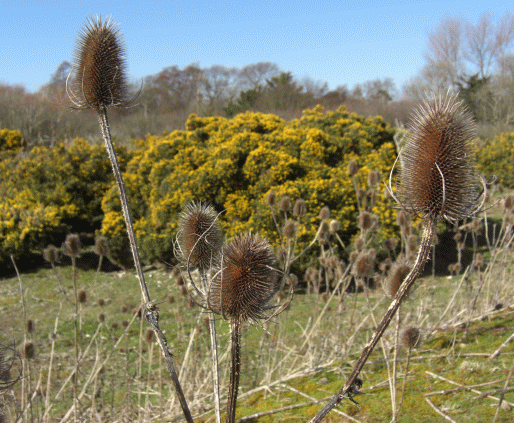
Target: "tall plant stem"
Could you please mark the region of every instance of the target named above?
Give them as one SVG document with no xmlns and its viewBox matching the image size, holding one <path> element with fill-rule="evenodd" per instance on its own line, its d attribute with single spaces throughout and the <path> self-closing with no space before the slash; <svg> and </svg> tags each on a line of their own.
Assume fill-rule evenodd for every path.
<svg viewBox="0 0 514 423">
<path fill-rule="evenodd" d="M 215 411 L 216 419 L 216 423 L 221 423 L 221 409 L 220 404 L 219 381 L 218 351 L 217 346 L 216 328 L 215 319 L 213 311 L 209 311 L 209 323 L 211 346 L 212 367 L 213 373 L 213 390 Z M 205 271 L 200 271 L 200 274 L 204 290 L 207 294 L 208 290 L 207 276 Z"/>
<path fill-rule="evenodd" d="M 236 407 L 238 392 L 241 360 L 240 359 L 240 337 L 241 339 L 240 322 L 236 319 L 230 321 L 231 333 L 231 358 L 230 383 L 228 397 L 226 421 L 228 423 L 235 423 L 235 418 Z"/>
<path fill-rule="evenodd" d="M 403 282 L 398 290 L 394 299 L 379 324 L 371 339 L 364 348 L 345 384 L 338 393 L 334 395 L 330 401 L 325 405 L 311 421 L 311 423 L 316 423 L 321 421 L 334 407 L 340 403 L 343 398 L 347 398 L 352 396 L 353 387 L 360 372 L 364 366 L 369 356 L 385 331 L 407 293 L 414 283 L 426 262 L 430 254 L 432 237 L 435 232 L 437 220 L 428 218 L 424 221 L 424 228 L 421 243 L 416 261 L 412 269 Z"/>
<path fill-rule="evenodd" d="M 151 302 L 148 289 L 144 277 L 132 222 L 129 210 L 125 187 L 111 138 L 106 109 L 98 108 L 99 121 L 102 134 L 113 170 L 116 183 L 119 191 L 122 210 L 127 229 L 128 236 L 139 282 L 144 304 L 144 315 L 146 319 L 151 325 L 162 353 L 166 362 L 185 417 L 187 422 L 193 422 L 193 418 L 189 409 L 180 383 L 172 361 L 172 357 L 167 347 L 167 342 L 158 324 L 158 309 Z"/>
</svg>

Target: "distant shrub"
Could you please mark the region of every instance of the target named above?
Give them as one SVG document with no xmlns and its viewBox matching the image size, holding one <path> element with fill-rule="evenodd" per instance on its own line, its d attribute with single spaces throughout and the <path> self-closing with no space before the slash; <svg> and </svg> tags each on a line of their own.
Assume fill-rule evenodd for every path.
<svg viewBox="0 0 514 423">
<path fill-rule="evenodd" d="M 16 130 L 0 129 L 0 151 L 15 151 L 23 147 L 25 144 L 24 138 L 20 132 Z"/>
<path fill-rule="evenodd" d="M 477 150 L 477 163 L 479 170 L 489 179 L 495 175 L 500 183 L 509 187 L 514 188 L 514 173 L 512 169 L 514 162 L 514 132 L 510 133 L 504 133 L 497 136 L 493 139 L 485 142 L 482 147 Z"/>
<path fill-rule="evenodd" d="M 13 254 L 16 258 L 33 251 L 41 251 L 49 244 L 60 245 L 69 231 L 80 232 L 93 232 L 100 227 L 103 217 L 101 202 L 113 179 L 112 173 L 107 155 L 102 145 L 92 145 L 83 139 L 77 137 L 70 145 L 60 144 L 52 148 L 37 147 L 27 152 L 5 157 L 0 162 L 0 234 L 0 262 L 10 262 L 9 255 Z M 125 163 L 128 154 L 123 150 L 118 151 L 121 162 Z"/>
<path fill-rule="evenodd" d="M 305 199 L 307 213 L 302 219 L 298 248 L 304 247 L 315 235 L 319 222 L 318 213 L 322 206 L 329 206 L 332 218 L 340 221 L 340 233 L 347 241 L 357 230 L 356 222 L 358 214 L 355 191 L 347 170 L 350 161 L 355 160 L 359 166 L 357 177 L 359 187 L 366 188 L 368 172 L 378 170 L 384 180 L 392 165 L 396 154 L 393 142 L 393 129 L 379 117 L 365 118 L 348 112 L 344 107 L 325 113 L 320 105 L 311 110 L 306 110 L 301 118 L 286 122 L 274 115 L 248 112 L 231 118 L 190 116 L 183 131 L 176 131 L 160 137 L 148 136 L 133 153 L 124 175 L 131 210 L 141 254 L 146 261 L 171 260 L 173 256 L 173 241 L 178 229 L 178 215 L 183 206 L 192 200 L 210 203 L 220 213 L 220 227 L 228 238 L 243 231 L 256 231 L 276 243 L 278 238 L 265 197 L 272 189 L 279 198 L 287 194 L 293 202 L 299 198 Z M 119 260 L 126 254 L 126 235 L 117 192 L 113 185 L 102 202 L 104 217 L 101 233 L 110 239 L 111 255 Z M 383 229 L 379 238 L 386 239 L 392 235 L 397 215 L 380 193 L 372 212 L 378 215 Z"/>
</svg>

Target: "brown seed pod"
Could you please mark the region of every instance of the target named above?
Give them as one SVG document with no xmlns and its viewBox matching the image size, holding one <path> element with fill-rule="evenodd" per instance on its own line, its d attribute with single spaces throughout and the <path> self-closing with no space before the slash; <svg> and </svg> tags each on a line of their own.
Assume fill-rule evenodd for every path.
<svg viewBox="0 0 514 423">
<path fill-rule="evenodd" d="M 205 271 L 218 260 L 221 249 L 222 241 L 222 237 L 221 232 L 217 224 L 217 214 L 212 206 L 198 202 L 199 203 L 190 203 L 185 206 L 179 218 L 179 227 L 178 242 L 180 249 L 180 258 L 184 264 L 192 268 L 197 268 L 201 271 Z"/>
<path fill-rule="evenodd" d="M 55 263 L 58 259 L 58 253 L 57 248 L 53 245 L 48 245 L 43 251 L 43 256 L 44 260 L 51 263 Z"/>
<path fill-rule="evenodd" d="M 103 307 L 105 304 L 105 300 L 101 298 L 97 301 L 98 306 Z"/>
<path fill-rule="evenodd" d="M 100 236 L 95 239 L 95 246 L 94 251 L 97 255 L 102 256 L 107 256 L 109 252 L 109 247 L 108 243 L 107 238 L 103 236 Z"/>
<path fill-rule="evenodd" d="M 208 304 L 212 311 L 222 315 L 226 318 L 230 318 L 242 321 L 253 320 L 264 318 L 268 303 L 279 288 L 279 284 L 277 272 L 273 267 L 274 257 L 272 249 L 268 241 L 256 234 L 247 233 L 236 236 L 230 244 L 223 250 L 221 266 L 211 284 L 208 297 Z"/>
<path fill-rule="evenodd" d="M 420 342 L 421 335 L 419 329 L 411 326 L 406 328 L 402 330 L 399 337 L 399 341 L 401 345 L 408 348 L 412 348 L 417 346 Z"/>
<path fill-rule="evenodd" d="M 359 252 L 364 248 L 365 244 L 365 239 L 362 237 L 358 237 L 354 242 L 354 246 L 356 251 Z"/>
<path fill-rule="evenodd" d="M 340 229 L 340 224 L 338 220 L 334 219 L 332 219 L 329 224 L 329 231 L 332 235 Z"/>
<path fill-rule="evenodd" d="M 289 212 L 291 209 L 291 201 L 289 197 L 290 196 L 284 195 L 280 200 L 279 205 L 279 209 L 283 212 Z"/>
<path fill-rule="evenodd" d="M 373 276 L 374 271 L 375 259 L 375 250 L 367 250 L 359 253 L 352 268 L 352 275 L 359 277 L 369 277 Z"/>
<path fill-rule="evenodd" d="M 111 328 L 114 330 L 118 329 L 119 326 L 117 322 L 112 322 L 111 324 Z"/>
<path fill-rule="evenodd" d="M 152 329 L 147 329 L 145 333 L 145 340 L 147 343 L 151 343 L 153 341 L 154 337 L 154 333 Z"/>
<path fill-rule="evenodd" d="M 435 221 L 442 218 L 452 221 L 460 220 L 469 216 L 474 211 L 478 191 L 477 178 L 475 172 L 471 144 L 475 129 L 475 125 L 471 116 L 461 101 L 457 103 L 455 95 L 448 94 L 444 99 L 440 97 L 434 101 L 426 101 L 414 114 L 408 130 L 402 154 L 402 165 L 397 196 L 405 208 L 417 215 Z"/>
<path fill-rule="evenodd" d="M 390 299 L 394 298 L 400 286 L 407 276 L 411 269 L 404 261 L 400 261 L 393 264 L 384 285 L 384 290 L 386 294 Z"/>
<path fill-rule="evenodd" d="M 91 108 L 99 110 L 109 107 L 125 106 L 128 102 L 128 87 L 125 68 L 124 48 L 122 44 L 120 31 L 115 23 L 109 18 L 103 21 L 100 16 L 88 18 L 78 37 L 73 66 L 72 88 L 68 93 L 71 100 L 77 108 Z"/>
<path fill-rule="evenodd" d="M 79 234 L 68 234 L 66 237 L 65 241 L 62 245 L 62 249 L 64 254 L 70 257 L 74 257 L 75 258 L 79 256 L 81 251 L 81 246 L 80 239 L 78 235 Z"/>
<path fill-rule="evenodd" d="M 365 231 L 371 229 L 373 225 L 373 220 L 372 216 L 369 212 L 365 211 L 362 211 L 359 215 L 358 224 L 358 226 L 361 230 Z"/>
<path fill-rule="evenodd" d="M 128 320 L 124 319 L 123 321 L 122 319 L 122 326 L 123 328 L 127 328 L 129 324 Z"/>
<path fill-rule="evenodd" d="M 330 208 L 327 206 L 325 206 L 320 209 L 319 216 L 320 220 L 324 221 L 330 218 Z"/>
<path fill-rule="evenodd" d="M 176 301 L 175 300 L 174 296 L 170 294 L 168 297 L 168 301 L 171 305 L 172 304 Z"/>
<path fill-rule="evenodd" d="M 306 214 L 306 204 L 304 200 L 300 198 L 295 201 L 295 203 L 293 207 L 293 215 L 300 218 L 305 216 Z"/>
<path fill-rule="evenodd" d="M 297 222 L 289 219 L 285 222 L 282 232 L 285 238 L 293 238 L 296 236 L 297 232 Z"/>
<path fill-rule="evenodd" d="M 35 347 L 33 343 L 34 342 L 28 341 L 24 343 L 23 348 L 23 352 L 22 350 L 23 356 L 24 358 L 29 360 L 34 358 L 35 354 Z"/>
<path fill-rule="evenodd" d="M 100 313 L 98 316 L 98 320 L 99 322 L 103 322 L 105 321 L 105 317 L 104 313 Z"/>
<path fill-rule="evenodd" d="M 384 241 L 384 248 L 389 251 L 394 251 L 396 248 L 398 241 L 396 238 L 392 237 L 387 239 Z"/>
<path fill-rule="evenodd" d="M 276 203 L 276 193 L 272 190 L 270 191 L 269 191 L 266 197 L 266 204 L 271 207 L 272 205 L 273 207 Z"/>
<path fill-rule="evenodd" d="M 351 160 L 348 165 L 348 174 L 351 178 L 352 177 L 358 173 L 359 168 L 357 163 L 355 160 Z"/>
<path fill-rule="evenodd" d="M 82 290 L 78 292 L 77 299 L 79 303 L 85 303 L 87 299 L 87 295 L 85 291 L 83 290 Z"/>
<path fill-rule="evenodd" d="M 380 171 L 370 171 L 368 174 L 367 183 L 368 181 L 368 186 L 371 188 L 375 188 L 381 180 L 381 175 Z"/>
</svg>

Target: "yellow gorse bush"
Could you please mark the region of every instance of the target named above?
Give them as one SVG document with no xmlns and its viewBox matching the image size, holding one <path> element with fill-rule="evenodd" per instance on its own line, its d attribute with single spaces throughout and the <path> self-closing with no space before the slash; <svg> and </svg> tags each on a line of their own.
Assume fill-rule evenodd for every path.
<svg viewBox="0 0 514 423">
<path fill-rule="evenodd" d="M 280 197 L 287 194 L 292 200 L 303 198 L 307 205 L 307 214 L 302 221 L 305 225 L 300 230 L 299 250 L 315 236 L 319 221 L 318 214 L 321 207 L 328 205 L 332 211 L 331 217 L 340 220 L 342 238 L 349 240 L 356 231 L 357 209 L 355 190 L 347 171 L 349 160 L 357 160 L 360 168 L 357 178 L 359 187 L 366 188 L 367 175 L 370 170 L 379 170 L 385 180 L 396 156 L 393 140 L 393 129 L 380 117 L 365 118 L 348 112 L 344 107 L 328 112 L 319 106 L 305 111 L 301 118 L 286 122 L 274 115 L 249 112 L 238 115 L 233 118 L 189 116 L 185 131 L 175 131 L 163 136 L 149 136 L 143 141 L 138 142 L 124 176 L 128 189 L 129 200 L 141 254 L 148 261 L 161 260 L 170 261 L 173 256 L 173 241 L 177 231 L 178 214 L 185 204 L 193 200 L 211 203 L 220 213 L 220 227 L 228 238 L 242 231 L 258 231 L 277 245 L 278 238 L 265 197 L 271 189 Z M 117 194 L 114 185 L 105 196 L 102 205 L 104 216 L 101 233 L 110 238 L 111 254 L 120 259 L 126 252 L 126 237 Z M 387 200 L 380 193 L 373 211 L 378 214 L 383 228 L 383 238 L 393 233 L 396 217 Z"/>
<path fill-rule="evenodd" d="M 498 182 L 512 188 L 514 185 L 514 174 L 513 170 L 514 158 L 514 132 L 509 133 L 503 133 L 497 136 L 493 139 L 485 142 L 477 153 L 477 169 L 489 179 L 496 175 Z"/>
</svg>

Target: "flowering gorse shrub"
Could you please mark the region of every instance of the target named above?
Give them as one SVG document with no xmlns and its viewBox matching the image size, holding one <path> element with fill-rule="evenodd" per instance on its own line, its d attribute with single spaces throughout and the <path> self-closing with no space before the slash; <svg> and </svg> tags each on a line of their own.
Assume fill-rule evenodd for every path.
<svg viewBox="0 0 514 423">
<path fill-rule="evenodd" d="M 102 146 L 92 145 L 83 139 L 77 137 L 69 146 L 61 143 L 52 148 L 36 147 L 28 152 L 4 156 L 0 163 L 0 178 L 3 182 L 0 186 L 0 262 L 9 261 L 9 254 L 17 257 L 32 251 L 41 251 L 49 243 L 60 244 L 70 230 L 77 232 L 93 232 L 98 229 L 103 218 L 101 207 L 102 198 L 113 180 L 112 173 L 107 155 Z M 124 149 L 119 149 L 118 154 L 124 163 L 127 157 Z"/>
<path fill-rule="evenodd" d="M 497 136 L 494 139 L 486 141 L 477 152 L 477 169 L 489 179 L 496 175 L 498 182 L 509 187 L 514 187 L 514 172 L 511 170 L 514 162 L 514 132 L 510 133 L 504 133 Z"/>
<path fill-rule="evenodd" d="M 1 129 L 0 132 L 0 151 L 16 151 L 22 147 L 23 147 L 25 143 L 22 135 L 19 131 L 15 130 Z"/>
<path fill-rule="evenodd" d="M 349 240 L 357 230 L 356 223 L 358 212 L 354 185 L 346 170 L 351 159 L 357 161 L 359 169 L 355 179 L 359 188 L 366 189 L 368 172 L 378 170 L 384 181 L 394 161 L 393 129 L 379 117 L 366 118 L 348 113 L 344 107 L 326 113 L 320 105 L 311 110 L 306 110 L 301 118 L 286 122 L 274 115 L 249 112 L 231 118 L 190 116 L 183 131 L 175 131 L 163 136 L 149 136 L 133 151 L 124 176 L 126 182 L 131 211 L 142 256 L 147 260 L 171 260 L 173 256 L 173 241 L 178 229 L 178 214 L 185 204 L 193 200 L 212 204 L 220 214 L 220 227 L 228 239 L 244 231 L 257 231 L 274 243 L 278 244 L 278 235 L 271 218 L 271 212 L 264 199 L 272 189 L 279 198 L 287 194 L 292 200 L 304 198 L 308 210 L 299 230 L 300 240 L 296 248 L 302 249 L 315 235 L 319 225 L 318 213 L 321 207 L 329 206 L 332 217 L 340 222 L 341 239 Z M 110 239 L 111 255 L 120 258 L 126 254 L 126 236 L 119 202 L 114 185 L 103 200 L 104 219 L 101 232 Z M 384 238 L 391 236 L 397 217 L 380 191 L 371 210 L 378 215 Z"/>
</svg>

